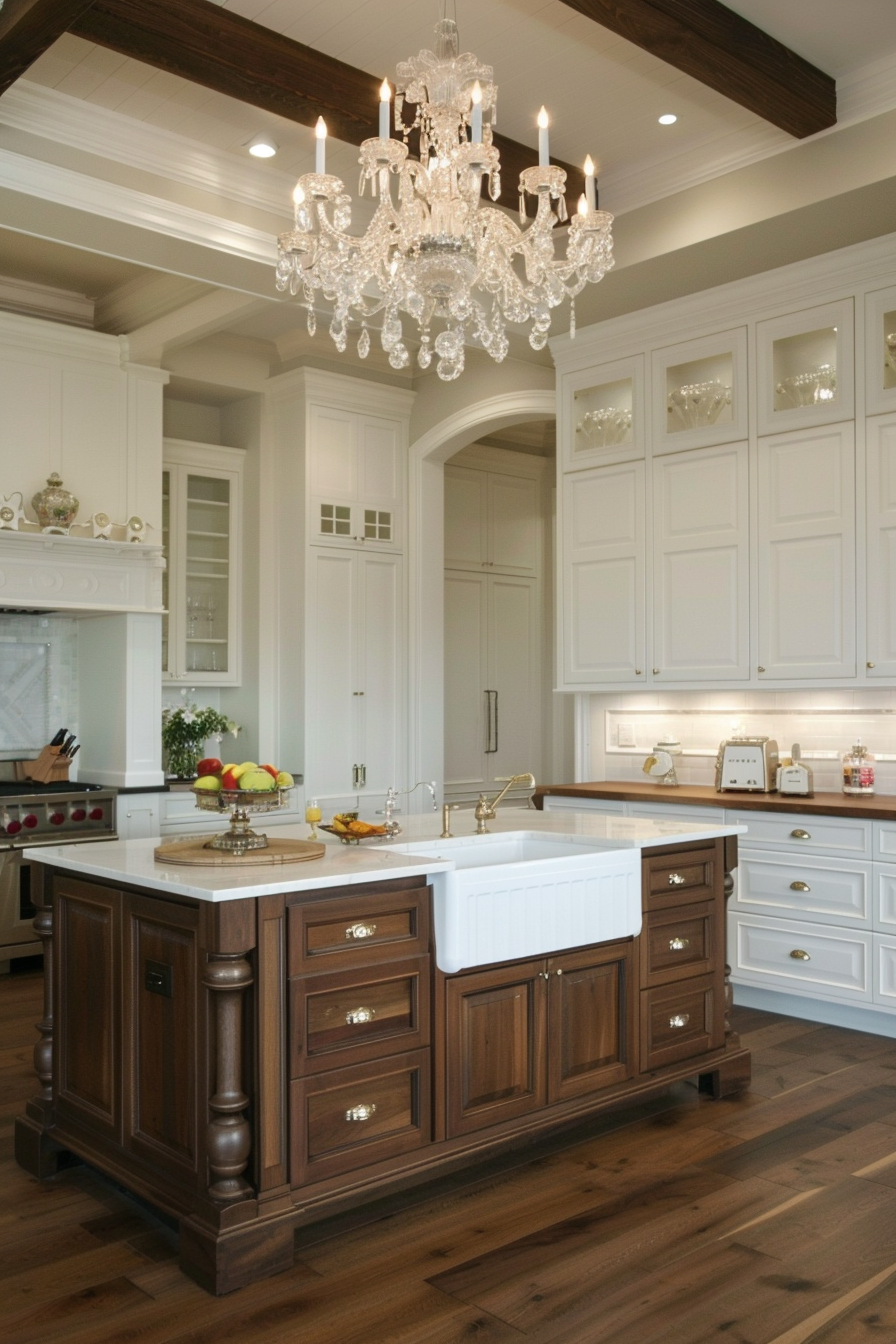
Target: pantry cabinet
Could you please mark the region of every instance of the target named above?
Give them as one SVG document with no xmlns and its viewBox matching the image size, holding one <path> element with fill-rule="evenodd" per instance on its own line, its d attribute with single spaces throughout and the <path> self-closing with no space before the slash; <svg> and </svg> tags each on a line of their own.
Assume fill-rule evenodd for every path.
<svg viewBox="0 0 896 1344">
<path fill-rule="evenodd" d="M 404 471 L 402 420 L 314 402 L 308 408 L 308 450 L 307 487 L 309 540 L 318 545 L 365 546 L 375 549 L 402 550 L 404 539 L 403 527 Z"/>
<path fill-rule="evenodd" d="M 866 430 L 866 490 L 867 558 L 866 604 L 867 616 L 866 676 L 872 681 L 896 676 L 896 413 L 869 418 Z"/>
<path fill-rule="evenodd" d="M 241 450 L 170 439 L 164 441 L 163 494 L 163 544 L 167 566 L 163 579 L 163 600 L 167 611 L 162 627 L 163 680 L 207 686 L 240 684 L 240 641 L 242 522 L 242 481 L 245 453 Z"/>
<path fill-rule="evenodd" d="M 542 515 L 539 479 L 535 476 L 522 476 L 449 465 L 445 469 L 445 562 L 447 568 L 535 576 L 540 572 Z"/>
</svg>

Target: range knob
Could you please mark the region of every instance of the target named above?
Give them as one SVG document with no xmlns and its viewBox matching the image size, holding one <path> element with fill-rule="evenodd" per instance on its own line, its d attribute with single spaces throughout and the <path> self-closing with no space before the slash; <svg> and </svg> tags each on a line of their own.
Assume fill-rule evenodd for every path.
<svg viewBox="0 0 896 1344">
<path fill-rule="evenodd" d="M 99 821 L 103 820 L 104 813 L 102 807 L 93 807 L 89 813 L 89 819 L 92 821 Z"/>
<path fill-rule="evenodd" d="M 33 829 L 37 827 L 38 823 L 38 817 L 34 814 L 26 814 L 22 819 L 23 826 L 28 829 Z"/>
<path fill-rule="evenodd" d="M 50 823 L 56 826 L 63 824 L 65 820 L 65 815 L 59 812 L 50 813 L 49 819 Z"/>
<path fill-rule="evenodd" d="M 87 815 L 86 810 L 82 806 L 77 808 L 73 809 L 70 815 L 73 822 L 80 822 L 84 821 Z"/>
<path fill-rule="evenodd" d="M 22 828 L 21 820 L 13 819 L 8 821 L 5 828 L 7 834 L 14 835 L 19 833 Z"/>
</svg>

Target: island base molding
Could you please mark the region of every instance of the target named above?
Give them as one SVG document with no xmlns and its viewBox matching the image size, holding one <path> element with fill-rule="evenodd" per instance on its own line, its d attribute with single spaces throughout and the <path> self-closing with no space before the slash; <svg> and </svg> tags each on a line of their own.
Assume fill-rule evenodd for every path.
<svg viewBox="0 0 896 1344">
<path fill-rule="evenodd" d="M 432 891 L 422 876 L 212 903 L 81 878 L 49 866 L 37 918 L 47 952 L 46 993 L 34 1062 L 41 1090 L 15 1124 L 16 1159 L 40 1180 L 81 1158 L 177 1223 L 181 1268 L 211 1293 L 227 1293 L 292 1266 L 294 1230 L 401 1192 L 653 1098 L 688 1078 L 712 1098 L 724 1098 L 750 1085 L 750 1055 L 728 1027 L 725 949 L 725 872 L 736 854 L 722 839 L 643 851 L 641 935 L 447 975 L 436 969 L 432 938 Z"/>
</svg>

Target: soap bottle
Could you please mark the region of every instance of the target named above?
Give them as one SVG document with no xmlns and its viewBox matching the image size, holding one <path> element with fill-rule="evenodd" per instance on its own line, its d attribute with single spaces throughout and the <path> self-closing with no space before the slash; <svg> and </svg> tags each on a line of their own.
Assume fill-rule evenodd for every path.
<svg viewBox="0 0 896 1344">
<path fill-rule="evenodd" d="M 862 744 L 858 738 L 853 747 L 843 756 L 842 765 L 843 783 L 842 788 L 844 794 L 854 796 L 865 796 L 874 794 L 874 757 Z"/>
</svg>

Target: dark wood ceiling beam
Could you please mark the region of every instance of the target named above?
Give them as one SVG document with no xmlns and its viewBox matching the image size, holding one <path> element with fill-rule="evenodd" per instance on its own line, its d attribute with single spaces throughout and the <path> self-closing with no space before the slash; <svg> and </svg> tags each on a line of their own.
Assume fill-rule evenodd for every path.
<svg viewBox="0 0 896 1344">
<path fill-rule="evenodd" d="M 562 0 L 566 5 L 614 32 L 800 139 L 836 124 L 836 85 L 834 79 L 716 0 Z"/>
<path fill-rule="evenodd" d="M 55 42 L 90 5 L 94 0 L 6 0 L 0 11 L 0 94 L 17 79 Z"/>
<path fill-rule="evenodd" d="M 96 0 L 70 29 L 82 38 L 311 128 L 322 114 L 331 135 L 351 145 L 378 134 L 378 92 L 383 75 L 373 76 L 204 0 Z M 505 198 L 516 191 L 520 171 L 538 162 L 536 150 L 496 136 L 502 158 Z M 573 208 L 584 187 L 583 169 L 560 163 L 568 172 L 568 196 Z"/>
</svg>

